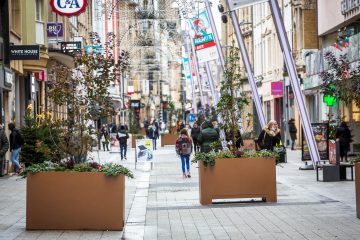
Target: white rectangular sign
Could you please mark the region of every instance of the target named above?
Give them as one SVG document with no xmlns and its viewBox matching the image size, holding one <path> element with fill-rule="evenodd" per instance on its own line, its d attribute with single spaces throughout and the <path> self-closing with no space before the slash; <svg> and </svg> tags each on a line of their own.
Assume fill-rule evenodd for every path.
<svg viewBox="0 0 360 240">
<path fill-rule="evenodd" d="M 248 6 L 253 5 L 259 3 L 269 1 L 267 0 L 228 0 L 229 5 L 229 9 L 231 10 L 235 10 L 239 8 Z"/>
<path fill-rule="evenodd" d="M 201 63 L 216 59 L 217 59 L 218 56 L 216 46 L 212 46 L 212 47 L 205 48 L 200 50 L 196 50 L 196 54 L 198 58 L 199 63 Z"/>
<path fill-rule="evenodd" d="M 152 161 L 153 159 L 153 144 L 152 139 L 136 139 L 136 147 L 137 161 Z"/>
</svg>

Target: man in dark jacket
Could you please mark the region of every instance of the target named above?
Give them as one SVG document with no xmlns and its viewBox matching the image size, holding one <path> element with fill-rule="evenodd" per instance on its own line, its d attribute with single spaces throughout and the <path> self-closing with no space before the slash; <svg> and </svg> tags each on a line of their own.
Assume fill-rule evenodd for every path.
<svg viewBox="0 0 360 240">
<path fill-rule="evenodd" d="M 196 122 L 195 122 L 192 129 L 191 130 L 191 137 L 193 142 L 195 154 L 196 154 L 199 149 L 199 144 L 197 139 L 199 134 L 200 134 L 200 128 Z"/>
<path fill-rule="evenodd" d="M 219 140 L 220 138 L 220 136 L 217 130 L 214 129 L 212 123 L 206 121 L 202 124 L 201 129 L 201 131 L 197 138 L 198 142 L 200 145 L 200 152 L 209 153 L 211 150 L 210 144 Z"/>
<path fill-rule="evenodd" d="M 117 140 L 119 141 L 120 149 L 121 160 L 123 160 L 125 158 L 126 161 L 127 142 L 127 138 L 128 140 L 129 136 L 125 128 L 126 127 L 122 125 L 121 127 L 120 125 L 120 129 L 117 135 L 116 136 Z"/>
<path fill-rule="evenodd" d="M 21 171 L 21 167 L 19 161 L 19 157 L 21 150 L 21 146 L 22 146 L 24 142 L 23 138 L 18 129 L 16 129 L 14 124 L 9 122 L 8 127 L 11 132 L 10 137 L 10 146 L 11 156 L 11 160 L 15 167 L 15 173 L 17 174 Z"/>
<path fill-rule="evenodd" d="M 9 142 L 7 137 L 4 131 L 4 129 L 0 129 L 0 166 L 2 169 L 0 171 L 0 176 L 2 176 L 2 171 L 4 167 L 5 158 L 4 157 L 9 148 Z"/>
</svg>

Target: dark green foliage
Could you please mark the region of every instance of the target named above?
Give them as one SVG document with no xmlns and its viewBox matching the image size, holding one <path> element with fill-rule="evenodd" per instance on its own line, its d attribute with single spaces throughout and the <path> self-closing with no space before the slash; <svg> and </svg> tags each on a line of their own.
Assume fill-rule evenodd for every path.
<svg viewBox="0 0 360 240">
<path fill-rule="evenodd" d="M 60 140 L 61 129 L 60 129 L 58 124 L 52 121 L 51 117 L 51 113 L 47 113 L 39 115 L 37 115 L 35 119 L 32 115 L 32 108 L 30 104 L 26 111 L 25 121 L 25 125 L 20 129 L 22 135 L 24 139 L 24 143 L 22 147 L 21 156 L 21 161 L 25 163 L 25 167 L 31 165 L 35 163 L 41 163 L 45 161 L 59 161 L 61 158 L 61 153 L 59 147 L 58 147 Z"/>
<path fill-rule="evenodd" d="M 240 60 L 239 48 L 232 46 L 230 50 L 230 53 L 226 63 L 226 68 L 224 74 L 224 79 L 221 83 L 221 90 L 220 88 L 221 97 L 217 105 L 217 112 L 222 118 L 224 122 L 220 124 L 220 128 L 224 130 L 229 141 L 231 141 L 231 144 L 228 144 L 231 151 L 236 152 L 237 133 L 239 129 L 238 123 L 241 118 L 245 108 L 250 103 L 249 98 L 246 93 L 242 91 L 242 87 L 244 83 L 244 80 L 241 76 L 241 71 L 239 62 Z"/>
</svg>

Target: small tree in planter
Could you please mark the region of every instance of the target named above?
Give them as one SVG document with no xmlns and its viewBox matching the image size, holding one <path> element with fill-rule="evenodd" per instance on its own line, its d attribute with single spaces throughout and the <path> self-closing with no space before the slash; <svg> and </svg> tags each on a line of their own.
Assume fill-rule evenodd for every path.
<svg viewBox="0 0 360 240">
<path fill-rule="evenodd" d="M 118 65 L 115 64 L 111 54 L 107 58 L 102 55 L 94 53 L 90 54 L 83 52 L 77 52 L 74 56 L 75 69 L 70 69 L 64 66 L 57 65 L 52 72 L 56 77 L 56 81 L 48 82 L 48 96 L 57 106 L 67 106 L 67 119 L 61 122 L 66 130 L 63 133 L 60 147 L 63 153 L 77 163 L 84 162 L 88 153 L 91 149 L 93 142 L 91 135 L 91 126 L 95 120 L 112 115 L 114 111 L 108 89 L 112 81 L 115 81 L 118 71 Z"/>
<path fill-rule="evenodd" d="M 238 63 L 240 60 L 239 49 L 233 46 L 230 50 L 229 56 L 226 63 L 226 68 L 224 74 L 224 79 L 221 83 L 221 87 L 220 91 L 221 95 L 220 99 L 217 105 L 217 113 L 221 116 L 223 120 L 221 124 L 219 124 L 221 129 L 223 129 L 230 144 L 228 144 L 230 149 L 234 154 L 236 151 L 236 142 L 240 136 L 238 136 L 239 128 L 238 124 L 241 118 L 244 113 L 245 106 L 249 105 L 250 101 L 246 93 L 242 92 L 241 91 L 244 81 L 241 77 L 241 71 L 240 66 Z M 238 91 L 240 88 L 240 92 Z"/>
</svg>

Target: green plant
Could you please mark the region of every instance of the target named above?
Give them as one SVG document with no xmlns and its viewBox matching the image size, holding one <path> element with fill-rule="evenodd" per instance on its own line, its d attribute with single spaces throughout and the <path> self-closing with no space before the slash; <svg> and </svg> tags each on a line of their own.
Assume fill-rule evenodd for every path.
<svg viewBox="0 0 360 240">
<path fill-rule="evenodd" d="M 325 53 L 324 57 L 326 61 L 329 66 L 329 70 L 322 72 L 320 76 L 323 81 L 322 88 L 322 92 L 326 95 L 332 96 L 348 104 L 349 104 L 353 101 L 360 108 L 360 65 L 353 69 L 350 66 L 350 62 L 346 55 L 341 55 L 338 59 L 334 53 L 329 51 Z"/>
<path fill-rule="evenodd" d="M 249 151 L 244 151 L 243 156 L 244 158 L 248 158 L 265 157 L 275 158 L 277 159 L 279 158 L 279 154 L 278 153 L 274 151 L 264 150 L 259 151 L 251 150 L 247 150 Z"/>
<path fill-rule="evenodd" d="M 77 164 L 86 161 L 88 151 L 91 151 L 93 140 L 88 126 L 90 122 L 94 127 L 97 120 L 111 116 L 114 112 L 113 104 L 110 96 L 109 89 L 110 83 L 118 78 L 122 66 L 121 62 L 115 63 L 112 53 L 113 51 L 109 50 L 109 55 L 105 56 L 95 53 L 77 52 L 74 56 L 74 62 L 75 68 L 69 68 L 62 65 L 53 65 L 51 74 L 53 77 L 47 83 L 47 94 L 49 99 L 57 106 L 62 106 L 67 108 L 67 119 L 60 121 L 61 125 L 64 130 L 61 135 L 59 147 L 66 158 L 74 159 Z M 112 42 L 114 37 L 111 33 L 109 36 L 109 45 L 111 49 L 114 45 Z"/>
<path fill-rule="evenodd" d="M 359 163 L 360 161 L 360 156 L 358 156 L 356 157 L 351 159 L 350 162 L 354 164 L 355 163 Z"/>
<path fill-rule="evenodd" d="M 215 164 L 216 159 L 227 158 L 236 158 L 236 157 L 231 151 L 227 150 L 223 151 L 217 152 L 212 151 L 208 153 L 203 153 L 201 152 L 196 154 L 192 161 L 192 163 L 196 163 L 199 161 L 203 161 L 205 167 L 209 166 L 207 165 L 214 166 Z"/>
<path fill-rule="evenodd" d="M 217 113 L 221 116 L 223 121 L 219 124 L 220 128 L 224 130 L 228 144 L 229 149 L 234 153 L 237 151 L 236 144 L 239 137 L 239 126 L 238 124 L 244 113 L 245 107 L 250 103 L 248 95 L 243 91 L 241 91 L 243 87 L 244 80 L 241 76 L 241 68 L 239 63 L 240 57 L 239 48 L 235 47 L 233 42 L 233 45 L 230 49 L 229 57 L 226 60 L 226 67 L 224 73 L 224 78 L 221 82 L 221 86 L 220 91 L 221 97 L 217 105 Z"/>
<path fill-rule="evenodd" d="M 56 161 L 60 161 L 63 155 L 59 147 L 62 130 L 60 127 L 60 124 L 54 121 L 52 112 L 47 112 L 33 116 L 33 111 L 32 104 L 29 104 L 26 110 L 25 115 L 25 124 L 20 129 L 22 135 L 24 140 L 24 144 L 22 146 L 21 157 L 21 161 L 25 163 L 25 166 L 29 166 L 35 163 L 40 163 L 51 160 Z"/>
<path fill-rule="evenodd" d="M 108 176 L 116 176 L 122 174 L 127 177 L 134 178 L 133 174 L 130 170 L 123 166 L 119 164 L 112 163 L 108 163 L 101 165 L 94 162 L 90 162 L 78 164 L 73 165 L 72 159 L 71 161 L 60 163 L 56 163 L 48 161 L 42 163 L 34 164 L 26 168 L 20 175 L 24 178 L 30 173 L 49 172 L 101 172 Z"/>
</svg>

